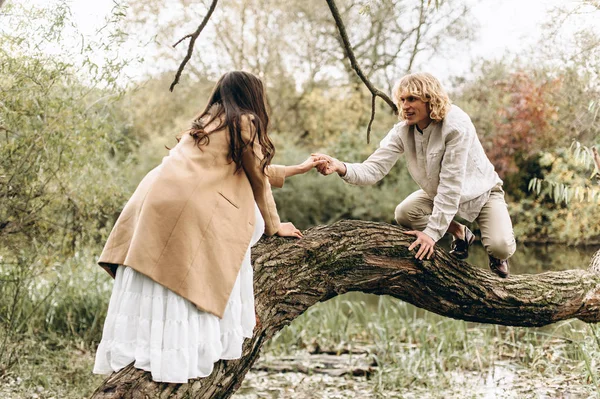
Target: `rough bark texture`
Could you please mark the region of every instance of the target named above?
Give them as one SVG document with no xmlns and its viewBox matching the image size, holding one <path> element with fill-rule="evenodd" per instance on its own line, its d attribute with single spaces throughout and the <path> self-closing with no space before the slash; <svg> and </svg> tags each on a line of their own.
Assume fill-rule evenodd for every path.
<svg viewBox="0 0 600 399">
<path fill-rule="evenodd" d="M 261 323 L 256 327 L 253 338 L 245 341 L 243 356 L 240 360 L 218 362 L 213 373 L 209 377 L 181 385 L 154 383 L 148 373 L 129 367 L 109 377 L 92 397 L 99 398 L 229 398 L 241 384 L 247 372 L 258 357 L 262 345 L 277 332 L 313 305 L 349 291 L 359 291 L 381 295 L 387 294 L 441 315 L 464 320 L 518 326 L 541 326 L 574 317 L 589 323 L 600 321 L 600 274 L 590 270 L 572 270 L 531 275 L 515 275 L 503 280 L 495 276 L 485 267 L 476 267 L 453 258 L 443 250 L 437 249 L 432 261 L 418 261 L 407 248 L 414 238 L 404 234 L 402 228 L 382 223 L 359 221 L 342 221 L 329 226 L 319 226 L 306 231 L 303 239 L 297 240 L 274 237 L 263 240 L 253 249 L 256 307 Z"/>
</svg>

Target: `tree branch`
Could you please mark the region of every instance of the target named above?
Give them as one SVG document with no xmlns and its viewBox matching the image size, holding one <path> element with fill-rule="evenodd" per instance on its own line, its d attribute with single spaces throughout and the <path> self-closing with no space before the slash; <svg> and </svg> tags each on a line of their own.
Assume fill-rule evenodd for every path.
<svg viewBox="0 0 600 399">
<path fill-rule="evenodd" d="M 374 120 L 375 117 L 376 105 L 375 101 L 377 96 L 373 95 L 371 101 L 371 114 L 367 129 L 367 143 L 370 143 L 370 136 L 372 124 Z"/>
<path fill-rule="evenodd" d="M 352 67 L 365 85 L 374 97 L 378 96 L 384 100 L 392 109 L 396 115 L 398 112 L 398 108 L 394 103 L 385 93 L 374 87 L 374 86 L 365 75 L 358 64 L 351 45 L 343 22 L 338 9 L 334 0 L 326 0 L 336 24 L 343 44 L 343 48 L 350 61 Z M 367 133 L 368 141 L 370 136 L 371 121 L 368 126 Z M 374 113 L 375 104 L 372 100 L 372 116 Z"/>
<path fill-rule="evenodd" d="M 209 377 L 193 381 L 189 384 L 161 384 L 152 381 L 150 373 L 134 369 L 131 365 L 110 377 L 93 395 L 93 399 L 139 398 L 229 398 L 241 384 L 244 377 L 259 356 L 260 349 L 266 341 L 313 305 L 349 291 L 360 291 L 368 293 L 393 296 L 422 308 L 448 317 L 477 322 L 519 326 L 541 326 L 572 318 L 577 318 L 589 323 L 600 321 L 600 275 L 592 270 L 569 270 L 531 275 L 515 275 L 502 280 L 489 271 L 455 259 L 442 249 L 437 249 L 432 261 L 418 261 L 408 247 L 414 238 L 405 234 L 402 228 L 383 223 L 360 221 L 341 221 L 329 226 L 319 226 L 306 231 L 303 239 L 297 240 L 274 237 L 261 240 L 252 250 L 257 317 L 261 320 L 255 329 L 253 337 L 245 341 L 242 359 L 228 361 L 219 361 Z"/>
<path fill-rule="evenodd" d="M 208 22 L 214 11 L 216 7 L 218 0 L 213 0 L 209 9 L 206 15 L 203 20 L 194 33 L 186 35 L 174 44 L 173 47 L 175 47 L 185 39 L 190 38 L 190 40 L 187 53 L 184 59 L 181 63 L 178 69 L 175 77 L 173 81 L 170 86 L 170 91 L 172 92 L 176 84 L 178 84 L 180 78 L 185 66 L 191 58 L 193 51 L 195 43 L 200 34 Z"/>
<path fill-rule="evenodd" d="M 413 49 L 407 69 L 407 72 L 410 72 L 416 56 L 419 52 L 418 47 L 421 41 L 421 29 L 424 23 L 424 0 L 421 0 L 421 4 L 419 18 L 419 22 L 417 28 L 417 34 L 414 45 Z"/>
<path fill-rule="evenodd" d="M 600 156 L 596 147 L 592 147 L 593 158 L 597 169 L 599 172 L 600 174 Z"/>
</svg>

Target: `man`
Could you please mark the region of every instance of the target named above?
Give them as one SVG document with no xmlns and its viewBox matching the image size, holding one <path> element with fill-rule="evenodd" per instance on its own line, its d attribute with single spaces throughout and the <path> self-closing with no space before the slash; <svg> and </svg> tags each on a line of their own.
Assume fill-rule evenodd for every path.
<svg viewBox="0 0 600 399">
<path fill-rule="evenodd" d="M 489 256 L 490 269 L 503 279 L 509 276 L 508 258 L 515 252 L 516 246 L 510 217 L 504 197 L 502 182 L 485 154 L 469 116 L 457 106 L 452 105 L 448 96 L 437 79 L 428 73 L 415 73 L 403 77 L 393 88 L 393 98 L 399 109 L 401 122 L 395 125 L 381 142 L 379 148 L 363 163 L 344 163 L 325 154 L 313 154 L 317 158 L 329 161 L 317 168 L 324 176 L 336 172 L 346 182 L 357 185 L 371 185 L 382 179 L 390 170 L 401 154 L 405 155 L 410 174 L 421 188 L 402 201 L 395 210 L 395 219 L 400 225 L 412 229 L 406 233 L 418 237 L 408 249 L 418 248 L 416 259 L 430 259 L 434 252 L 435 243 L 447 232 L 452 235 L 451 253 L 458 258 L 466 259 L 469 247 L 474 241 L 474 235 L 467 227 L 453 220 L 456 215 L 470 222 L 476 220 L 480 226 L 482 242 Z"/>
</svg>

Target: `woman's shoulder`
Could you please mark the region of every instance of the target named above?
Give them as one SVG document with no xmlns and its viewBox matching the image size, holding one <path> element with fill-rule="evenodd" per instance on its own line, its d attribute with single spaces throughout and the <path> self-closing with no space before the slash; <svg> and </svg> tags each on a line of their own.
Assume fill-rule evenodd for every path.
<svg viewBox="0 0 600 399">
<path fill-rule="evenodd" d="M 243 113 L 240 118 L 240 128 L 242 137 L 245 142 L 249 142 L 253 140 L 256 130 L 254 123 L 255 117 L 252 113 Z"/>
<path fill-rule="evenodd" d="M 254 127 L 254 122 L 255 118 L 254 114 L 249 113 L 245 113 L 240 116 L 242 128 L 247 128 L 249 129 Z"/>
</svg>

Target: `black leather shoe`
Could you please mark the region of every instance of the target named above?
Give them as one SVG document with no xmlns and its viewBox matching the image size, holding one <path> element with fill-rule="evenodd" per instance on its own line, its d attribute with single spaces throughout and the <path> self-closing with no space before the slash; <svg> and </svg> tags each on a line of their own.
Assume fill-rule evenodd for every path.
<svg viewBox="0 0 600 399">
<path fill-rule="evenodd" d="M 507 278 L 509 275 L 509 264 L 507 259 L 503 260 L 498 259 L 489 255 L 489 264 L 491 271 L 492 271 L 500 277 L 503 278 Z"/>
<path fill-rule="evenodd" d="M 451 249 L 449 253 L 455 257 L 459 259 L 466 259 L 468 256 L 468 252 L 469 248 L 475 240 L 474 234 L 464 225 L 464 239 L 457 239 L 454 235 L 451 244 Z"/>
</svg>

